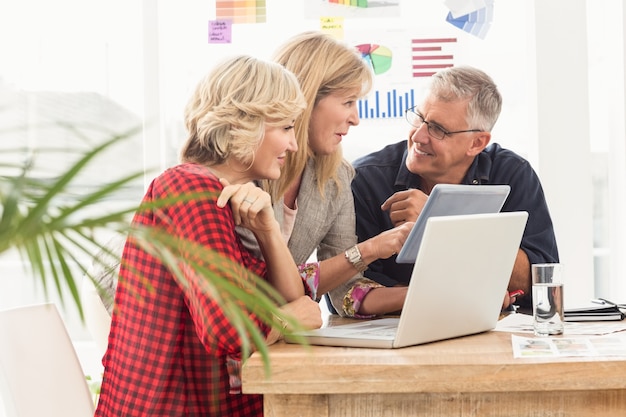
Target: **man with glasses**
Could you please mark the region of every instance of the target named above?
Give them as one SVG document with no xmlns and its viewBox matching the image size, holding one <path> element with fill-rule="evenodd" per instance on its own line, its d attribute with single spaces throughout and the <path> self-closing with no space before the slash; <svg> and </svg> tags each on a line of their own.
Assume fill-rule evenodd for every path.
<svg viewBox="0 0 626 417">
<path fill-rule="evenodd" d="M 524 304 L 529 303 L 531 283 L 530 263 L 558 262 L 558 252 L 552 222 L 539 178 L 528 162 L 517 154 L 494 143 L 490 145 L 491 131 L 500 113 L 502 100 L 499 91 L 491 78 L 482 71 L 471 67 L 451 67 L 434 75 L 426 98 L 422 104 L 406 111 L 406 117 L 411 126 L 407 141 L 402 141 L 365 156 L 355 161 L 356 175 L 352 183 L 356 213 L 358 239 L 363 241 L 397 225 L 417 219 L 434 185 L 438 183 L 487 185 L 508 184 L 512 188 L 502 211 L 528 211 L 529 217 L 508 287 L 510 291 L 522 289 L 526 294 L 520 301 Z M 393 257 L 372 262 L 364 275 L 386 286 L 406 286 L 411 276 L 413 264 L 397 264 Z M 488 261 L 490 256 L 478 248 L 467 248 Z M 502 307 L 507 307 L 510 301 L 506 296 Z"/>
</svg>

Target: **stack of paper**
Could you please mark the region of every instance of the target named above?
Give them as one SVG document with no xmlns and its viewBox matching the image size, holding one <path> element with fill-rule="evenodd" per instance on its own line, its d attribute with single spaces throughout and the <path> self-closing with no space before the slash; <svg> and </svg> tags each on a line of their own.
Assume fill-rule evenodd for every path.
<svg viewBox="0 0 626 417">
<path fill-rule="evenodd" d="M 578 308 L 572 308 L 564 310 L 564 317 L 565 321 L 599 321 L 622 320 L 625 318 L 624 313 L 615 305 L 599 305 L 595 306 L 590 306 Z"/>
</svg>

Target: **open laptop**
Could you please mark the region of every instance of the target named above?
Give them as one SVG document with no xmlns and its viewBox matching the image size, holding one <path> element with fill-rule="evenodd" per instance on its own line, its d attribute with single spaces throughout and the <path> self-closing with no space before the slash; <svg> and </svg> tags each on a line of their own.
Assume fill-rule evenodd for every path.
<svg viewBox="0 0 626 417">
<path fill-rule="evenodd" d="M 406 296 L 404 307 L 399 317 L 364 320 L 348 324 L 330 326 L 299 333 L 303 339 L 287 335 L 286 341 L 292 343 L 307 342 L 314 345 L 380 348 L 398 348 L 478 333 L 493 329 L 497 323 L 507 287 L 528 215 L 523 212 L 512 212 L 438 217 L 431 217 L 426 224 L 420 251 L 417 256 Z"/>
<path fill-rule="evenodd" d="M 432 190 L 416 222 L 396 259 L 396 263 L 413 263 L 417 256 L 427 220 L 431 217 L 440 216 L 487 213 L 495 213 L 500 211 L 510 191 L 510 185 L 477 185 L 455 184 L 436 184 Z"/>
</svg>

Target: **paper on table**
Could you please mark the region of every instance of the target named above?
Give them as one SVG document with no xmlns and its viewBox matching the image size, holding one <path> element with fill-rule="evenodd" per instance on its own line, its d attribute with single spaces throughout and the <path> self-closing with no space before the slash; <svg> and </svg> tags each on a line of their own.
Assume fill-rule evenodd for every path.
<svg viewBox="0 0 626 417">
<path fill-rule="evenodd" d="M 564 323 L 564 336 L 575 335 L 604 335 L 617 332 L 626 331 L 626 322 L 622 321 L 600 321 L 596 322 L 568 322 Z M 499 331 L 517 333 L 533 333 L 532 316 L 527 314 L 516 313 L 508 315 L 499 321 L 494 330 Z"/>
<path fill-rule="evenodd" d="M 623 335 L 617 335 L 590 337 L 562 337 L 546 338 L 524 337 L 512 335 L 513 358 L 561 357 L 581 356 L 588 357 L 615 356 L 626 357 L 626 337 Z"/>
</svg>

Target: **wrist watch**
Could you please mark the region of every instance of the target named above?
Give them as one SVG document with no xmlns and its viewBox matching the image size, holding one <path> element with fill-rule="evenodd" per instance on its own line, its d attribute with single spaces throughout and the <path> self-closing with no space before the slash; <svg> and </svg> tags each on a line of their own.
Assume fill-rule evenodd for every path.
<svg viewBox="0 0 626 417">
<path fill-rule="evenodd" d="M 361 254 L 357 246 L 356 245 L 345 251 L 345 257 L 355 268 L 360 273 L 368 269 L 367 265 L 363 261 Z"/>
</svg>

